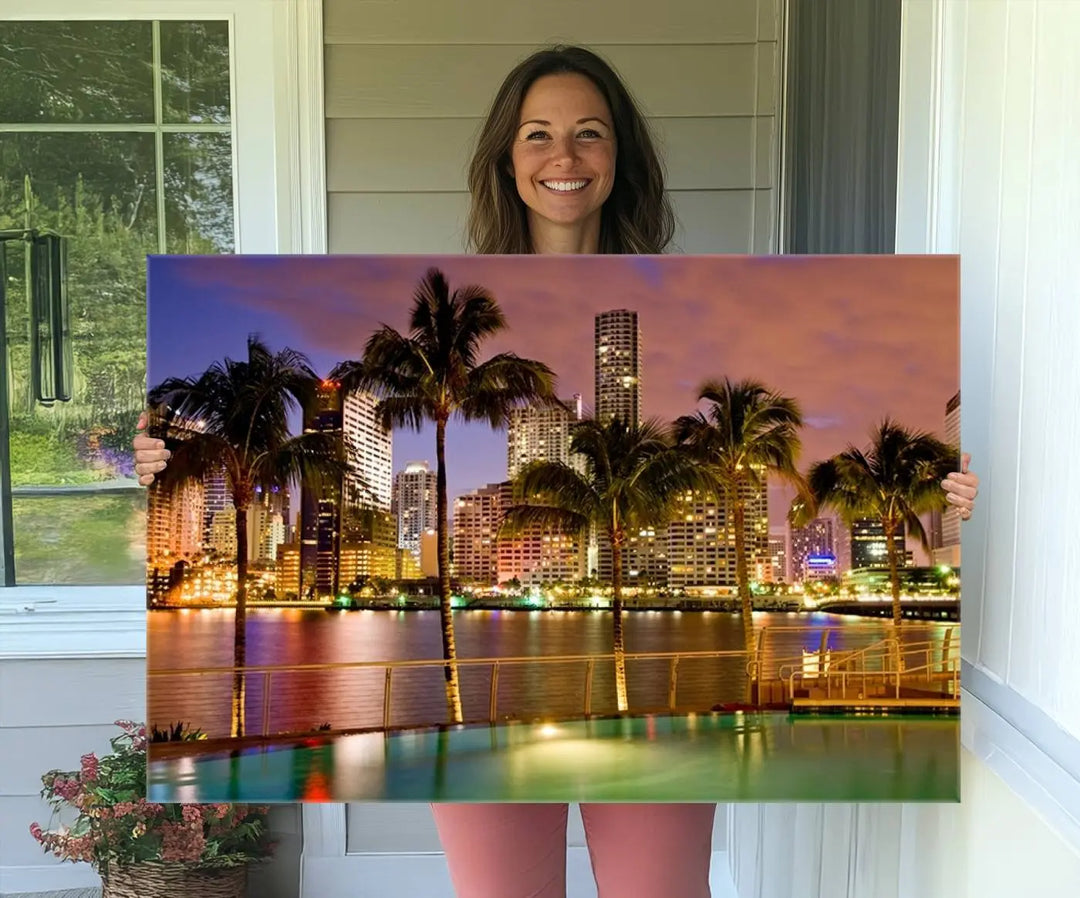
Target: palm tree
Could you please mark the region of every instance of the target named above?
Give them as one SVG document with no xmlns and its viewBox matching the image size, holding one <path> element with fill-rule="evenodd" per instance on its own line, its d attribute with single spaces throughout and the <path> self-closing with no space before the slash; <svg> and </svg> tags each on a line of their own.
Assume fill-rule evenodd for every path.
<svg viewBox="0 0 1080 898">
<path fill-rule="evenodd" d="M 918 515 L 947 508 L 945 493 L 939 484 L 956 465 L 958 450 L 927 433 L 911 431 L 887 418 L 871 433 L 871 444 L 865 452 L 851 445 L 844 452 L 812 465 L 807 475 L 808 494 L 793 504 L 790 518 L 797 527 L 815 518 L 821 508 L 831 508 L 838 512 L 848 526 L 857 518 L 872 518 L 880 520 L 885 535 L 892 596 L 893 623 L 898 627 L 901 623 L 899 556 L 904 547 L 896 539 L 902 525 L 917 538 L 926 552 L 931 552 L 928 538 Z"/>
<path fill-rule="evenodd" d="M 447 512 L 446 427 L 452 416 L 464 421 L 486 421 L 494 428 L 504 426 L 512 409 L 530 404 L 555 404 L 554 374 L 544 363 L 500 352 L 481 363 L 479 355 L 483 340 L 508 328 L 505 318 L 495 299 L 482 286 L 468 285 L 451 292 L 445 274 L 432 267 L 416 287 L 407 335 L 384 324 L 368 339 L 362 361 L 341 363 L 333 373 L 347 391 L 371 391 L 379 400 L 378 413 L 383 426 L 421 428 L 425 422 L 434 422 L 436 430 L 437 488 L 437 546 L 443 652 L 448 711 L 452 723 L 463 721 L 452 613 Z"/>
<path fill-rule="evenodd" d="M 150 391 L 149 400 L 160 434 L 167 439 L 173 456 L 155 482 L 155 488 L 173 496 L 182 487 L 223 470 L 235 511 L 237 581 L 234 646 L 235 677 L 232 700 L 231 731 L 235 737 L 244 736 L 244 679 L 242 671 L 246 663 L 246 618 L 248 547 L 247 514 L 258 488 L 286 487 L 295 480 L 317 489 L 339 486 L 346 471 L 340 439 L 329 433 L 290 434 L 288 417 L 296 408 L 307 409 L 314 400 L 320 380 L 303 355 L 290 349 L 272 352 L 257 336 L 247 340 L 247 360 L 216 362 L 197 377 L 167 379 Z"/>
<path fill-rule="evenodd" d="M 751 380 L 733 382 L 726 378 L 721 381 L 708 381 L 699 389 L 699 401 L 709 402 L 707 409 L 677 419 L 674 428 L 677 441 L 713 473 L 719 486 L 719 496 L 730 513 L 735 536 L 737 585 L 740 601 L 745 650 L 752 659 L 755 648 L 746 541 L 746 499 L 751 490 L 765 489 L 767 476 L 772 474 L 799 485 L 796 460 L 801 447 L 798 431 L 803 422 L 798 403 Z"/>
<path fill-rule="evenodd" d="M 504 532 L 515 533 L 532 524 L 562 528 L 584 538 L 592 526 L 605 536 L 612 553 L 613 633 L 617 705 L 620 712 L 628 710 L 622 610 L 622 551 L 633 528 L 663 522 L 678 495 L 711 485 L 707 472 L 674 445 L 668 432 L 655 421 L 631 426 L 618 417 L 605 423 L 588 417 L 576 424 L 571 440 L 571 452 L 582 456 L 583 472 L 561 462 L 539 461 L 526 466 L 515 479 L 515 505 L 506 512 L 503 523 Z"/>
</svg>

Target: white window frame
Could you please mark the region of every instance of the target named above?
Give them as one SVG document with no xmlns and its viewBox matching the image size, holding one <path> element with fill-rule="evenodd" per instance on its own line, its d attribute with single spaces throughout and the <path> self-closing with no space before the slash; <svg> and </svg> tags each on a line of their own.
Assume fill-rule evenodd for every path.
<svg viewBox="0 0 1080 898">
<path fill-rule="evenodd" d="M 327 240 L 323 89 L 323 33 L 321 0 L 39 0 L 31 5 L 22 0 L 0 0 L 0 21 L 151 20 L 226 20 L 230 30 L 235 252 L 246 254 L 325 253 Z M 31 658 L 106 655 L 110 657 L 145 657 L 145 587 L 140 585 L 92 586 L 64 585 L 20 585 L 0 589 L 0 658 Z M 33 626 L 26 620 L 33 611 Z"/>
</svg>

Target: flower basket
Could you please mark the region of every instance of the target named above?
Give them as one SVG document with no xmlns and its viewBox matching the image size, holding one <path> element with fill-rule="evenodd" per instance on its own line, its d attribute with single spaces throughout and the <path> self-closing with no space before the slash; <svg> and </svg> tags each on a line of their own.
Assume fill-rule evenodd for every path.
<svg viewBox="0 0 1080 898">
<path fill-rule="evenodd" d="M 123 733 L 110 740 L 113 752 L 103 756 L 83 754 L 79 771 L 52 770 L 42 776 L 42 796 L 53 809 L 56 828 L 47 830 L 38 823 L 32 823 L 29 830 L 45 851 L 64 861 L 89 863 L 102 877 L 104 898 L 243 898 L 249 866 L 272 857 L 274 846 L 268 829 L 267 808 L 236 804 L 163 804 L 147 801 L 147 742 L 202 738 L 200 733 L 178 723 L 171 731 L 148 736 L 145 726 L 128 721 L 116 721 Z M 65 824 L 57 818 L 72 818 Z"/>
<path fill-rule="evenodd" d="M 247 881 L 247 867 L 235 867 L 218 870 L 201 870 L 185 863 L 173 862 L 144 861 L 124 868 L 114 867 L 103 878 L 103 889 L 102 898 L 181 898 L 244 898 Z"/>
</svg>

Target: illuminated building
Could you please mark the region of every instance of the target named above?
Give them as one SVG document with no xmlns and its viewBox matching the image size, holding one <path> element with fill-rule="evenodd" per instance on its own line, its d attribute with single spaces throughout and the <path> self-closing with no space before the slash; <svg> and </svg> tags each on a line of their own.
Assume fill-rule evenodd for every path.
<svg viewBox="0 0 1080 898">
<path fill-rule="evenodd" d="M 508 479 L 513 480 L 526 465 L 536 461 L 562 462 L 582 471 L 582 459 L 571 457 L 570 446 L 574 423 L 582 419 L 582 396 L 576 393 L 572 399 L 560 400 L 559 406 L 533 406 L 512 410 L 508 421 L 507 458 Z"/>
<path fill-rule="evenodd" d="M 820 571 L 810 571 L 807 560 L 812 556 L 819 558 L 827 556 L 838 557 L 835 535 L 837 528 L 837 523 L 833 517 L 817 517 L 802 528 L 791 528 L 792 557 L 792 578 L 800 582 L 810 577 L 822 575 Z"/>
<path fill-rule="evenodd" d="M 162 564 L 167 567 L 179 560 L 193 558 L 201 552 L 205 495 L 202 483 L 189 483 L 182 486 L 171 496 L 160 490 L 151 490 L 148 494 L 147 557 L 152 567 Z"/>
<path fill-rule="evenodd" d="M 961 542 L 960 537 L 961 519 L 958 511 L 950 505 L 945 511 L 933 513 L 931 528 L 936 538 L 932 541 L 934 563 L 959 567 L 961 562 Z M 960 446 L 960 393 L 958 392 L 947 402 L 945 418 L 945 441 L 951 446 Z"/>
<path fill-rule="evenodd" d="M 404 469 L 398 472 L 394 480 L 392 508 L 397 525 L 397 547 L 409 550 L 419 562 L 421 537 L 424 532 L 436 526 L 437 504 L 437 476 L 435 471 L 430 470 L 428 463 L 421 461 L 407 462 Z"/>
<path fill-rule="evenodd" d="M 692 493 L 677 498 L 675 511 L 667 527 L 668 543 L 668 586 L 690 590 L 711 589 L 733 592 L 737 587 L 735 526 L 726 504 Z M 745 505 L 744 532 L 748 570 L 753 580 L 759 562 L 768 558 L 769 544 L 767 501 L 766 489 L 748 483 L 742 488 Z"/>
<path fill-rule="evenodd" d="M 210 536 L 208 541 L 209 549 L 223 559 L 231 561 L 237 558 L 236 509 L 231 505 L 215 513 L 211 522 Z"/>
<path fill-rule="evenodd" d="M 420 569 L 424 577 L 436 577 L 438 573 L 437 534 L 435 529 L 428 529 L 421 535 L 420 544 Z"/>
<path fill-rule="evenodd" d="M 342 493 L 340 485 L 327 484 L 319 492 L 307 487 L 301 488 L 300 533 L 300 583 L 298 587 L 302 598 L 334 598 L 338 593 L 338 573 L 341 539 L 341 519 Z M 317 392 L 316 401 L 311 409 L 305 409 L 304 432 L 328 432 L 343 435 L 342 392 L 337 382 L 323 381 Z"/>
<path fill-rule="evenodd" d="M 359 579 L 381 578 L 391 580 L 397 578 L 397 550 L 392 547 L 375 545 L 369 542 L 361 543 L 343 543 L 341 547 L 340 566 L 340 583 L 343 590 Z"/>
<path fill-rule="evenodd" d="M 882 521 L 864 518 L 855 520 L 850 528 L 851 540 L 851 566 L 855 571 L 864 568 L 879 567 L 888 564 L 887 544 Z M 905 528 L 901 522 L 894 537 L 895 543 L 898 550 L 898 564 L 902 567 L 913 563 L 912 554 L 906 550 L 906 541 Z"/>
<path fill-rule="evenodd" d="M 790 582 L 792 578 L 787 566 L 790 555 L 787 545 L 787 528 L 783 528 L 770 528 L 768 546 L 768 553 L 771 565 L 771 582 Z"/>
<path fill-rule="evenodd" d="M 346 502 L 389 512 L 391 507 L 392 491 L 392 432 L 380 424 L 377 417 L 378 399 L 373 395 L 364 391 L 347 394 L 342 404 L 341 418 L 344 438 L 348 447 L 352 473 L 348 479 Z"/>
<path fill-rule="evenodd" d="M 642 346 L 637 312 L 625 310 L 615 310 L 598 314 L 594 321 L 594 358 L 595 418 L 604 423 L 617 416 L 630 425 L 636 425 L 641 419 L 642 368 Z"/>
<path fill-rule="evenodd" d="M 493 585 L 498 582 L 498 559 L 496 538 L 502 512 L 500 500 L 501 484 L 489 484 L 484 487 L 459 496 L 454 503 L 452 536 L 453 568 L 454 575 L 463 582 Z"/>
</svg>

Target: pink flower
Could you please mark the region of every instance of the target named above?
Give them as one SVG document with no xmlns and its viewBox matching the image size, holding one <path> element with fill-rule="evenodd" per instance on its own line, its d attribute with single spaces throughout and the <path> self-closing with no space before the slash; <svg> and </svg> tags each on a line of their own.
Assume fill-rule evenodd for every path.
<svg viewBox="0 0 1080 898">
<path fill-rule="evenodd" d="M 135 804 L 127 801 L 117 802 L 113 807 L 113 812 L 117 818 L 123 817 L 129 815 L 135 810 Z"/>
<path fill-rule="evenodd" d="M 59 797 L 67 801 L 72 802 L 79 794 L 81 790 L 81 784 L 77 780 L 68 778 L 61 775 L 56 777 L 53 782 L 52 789 Z"/>
<path fill-rule="evenodd" d="M 97 779 L 99 768 L 99 761 L 95 754 L 91 753 L 81 756 L 81 774 L 83 782 L 92 782 Z"/>
<path fill-rule="evenodd" d="M 195 829 L 182 823 L 166 822 L 161 825 L 162 839 L 162 861 L 196 861 L 200 859 L 205 845 L 205 838 L 201 828 Z"/>
<path fill-rule="evenodd" d="M 41 827 L 36 821 L 30 825 L 30 832 L 32 836 L 37 842 L 44 842 L 44 835 Z"/>
<path fill-rule="evenodd" d="M 196 805 L 184 805 L 181 812 L 183 821 L 193 825 L 203 823 L 203 818 L 202 811 L 200 807 Z"/>
</svg>

